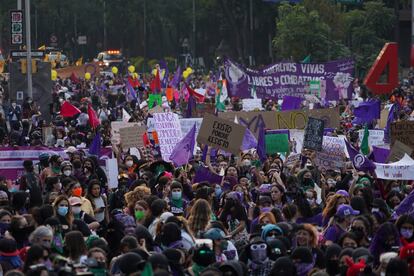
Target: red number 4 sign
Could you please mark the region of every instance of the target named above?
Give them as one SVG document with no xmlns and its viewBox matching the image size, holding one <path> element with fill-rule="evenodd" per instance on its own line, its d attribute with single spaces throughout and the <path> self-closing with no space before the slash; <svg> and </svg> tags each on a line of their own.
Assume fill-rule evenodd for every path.
<svg viewBox="0 0 414 276">
<path fill-rule="evenodd" d="M 394 88 L 398 87 L 398 44 L 393 42 L 394 43 L 386 43 L 377 58 L 367 75 L 363 83 L 375 94 L 388 94 L 392 92 Z M 380 78 L 382 74 L 388 67 L 387 76 L 387 83 L 379 83 Z"/>
</svg>

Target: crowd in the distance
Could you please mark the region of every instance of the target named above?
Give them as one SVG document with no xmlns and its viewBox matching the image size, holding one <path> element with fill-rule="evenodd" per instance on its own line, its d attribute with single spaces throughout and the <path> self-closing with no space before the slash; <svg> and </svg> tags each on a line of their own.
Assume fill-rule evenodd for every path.
<svg viewBox="0 0 414 276">
<path fill-rule="evenodd" d="M 243 151 L 237 157 L 200 145 L 196 153 L 187 165 L 178 168 L 161 160 L 153 139 L 148 135 L 148 150 L 140 149 L 138 155 L 111 143 L 110 122 L 123 120 L 123 108 L 131 117 L 129 122 L 146 122 L 151 115 L 148 111 L 147 100 L 151 77 L 140 77 L 136 90 L 140 99 L 129 100 L 122 75 L 96 78 L 88 81 L 74 78 L 56 80 L 53 96 L 52 134 L 44 138 L 41 131 L 46 124 L 36 104 L 29 98 L 21 105 L 7 103 L 7 96 L 3 95 L 0 104 L 0 143 L 4 146 L 33 146 L 64 147 L 68 157 L 67 161 L 61 155 L 40 154 L 38 162 L 24 161 L 24 174 L 12 186 L 6 178 L 0 176 L 0 265 L 3 275 L 73 275 L 87 272 L 96 275 L 238 275 L 348 275 L 414 275 L 414 218 L 412 213 L 396 216 L 394 210 L 413 189 L 413 181 L 384 181 L 367 172 L 356 170 L 350 161 L 339 171 L 315 166 L 315 152 L 303 150 L 301 159 L 294 164 L 286 165 L 286 156 L 274 154 L 261 163 L 255 150 Z M 102 135 L 101 147 L 111 147 L 118 161 L 119 170 L 117 188 L 109 189 L 107 175 L 100 165 L 99 157 L 87 154 L 87 149 L 98 131 Z M 353 145 L 358 147 L 357 126 L 353 125 L 350 101 L 339 102 L 341 113 L 341 126 L 328 135 L 344 134 Z M 409 119 L 414 107 L 409 88 L 402 86 L 392 97 L 402 105 L 397 119 Z M 60 107 L 66 100 L 80 109 L 81 113 L 71 118 L 59 115 Z M 206 181 L 195 182 L 195 177 L 202 170 L 222 176 L 222 182 Z M 88 104 L 93 107 L 101 123 L 95 130 L 89 126 Z M 209 79 L 198 74 L 192 78 L 191 85 L 196 88 L 205 86 Z M 183 115 L 181 103 L 174 100 L 163 107 Z M 278 110 L 278 101 L 262 100 L 266 110 Z M 229 109 L 238 109 L 238 100 L 228 99 Z M 366 99 L 363 87 L 357 96 Z"/>
</svg>

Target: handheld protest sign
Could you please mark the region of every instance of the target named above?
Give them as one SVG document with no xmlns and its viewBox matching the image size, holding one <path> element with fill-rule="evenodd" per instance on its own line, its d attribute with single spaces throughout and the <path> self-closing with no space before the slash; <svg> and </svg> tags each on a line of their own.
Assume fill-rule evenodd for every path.
<svg viewBox="0 0 414 276">
<path fill-rule="evenodd" d="M 206 144 L 217 149 L 221 149 L 232 153 L 236 155 L 239 153 L 243 140 L 246 129 L 246 127 L 239 125 L 234 123 L 206 113 L 203 119 L 197 139 L 197 143 Z"/>
<path fill-rule="evenodd" d="M 303 146 L 304 148 L 313 150 L 317 151 L 321 151 L 322 149 L 323 138 L 324 130 L 324 121 L 322 120 L 310 117 L 305 128 Z"/>
</svg>

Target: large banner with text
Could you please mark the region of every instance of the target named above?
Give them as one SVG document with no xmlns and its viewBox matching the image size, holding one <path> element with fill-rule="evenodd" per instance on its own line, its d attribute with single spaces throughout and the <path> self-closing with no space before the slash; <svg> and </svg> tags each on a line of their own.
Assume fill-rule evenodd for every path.
<svg viewBox="0 0 414 276">
<path fill-rule="evenodd" d="M 305 63 L 283 62 L 273 64 L 259 70 L 250 69 L 236 63 L 229 59 L 225 59 L 224 64 L 228 88 L 229 96 L 244 98 L 262 98 L 281 99 L 286 95 L 303 97 L 307 94 L 314 94 L 322 99 L 331 100 L 347 99 L 352 97 L 352 85 L 354 70 L 354 61 L 350 59 L 337 60 L 325 63 Z"/>
</svg>

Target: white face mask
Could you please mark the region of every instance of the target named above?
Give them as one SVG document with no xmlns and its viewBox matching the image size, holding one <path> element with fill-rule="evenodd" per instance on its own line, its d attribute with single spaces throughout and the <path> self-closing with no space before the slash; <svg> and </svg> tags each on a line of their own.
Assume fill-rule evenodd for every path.
<svg viewBox="0 0 414 276">
<path fill-rule="evenodd" d="M 125 163 L 128 168 L 132 167 L 133 165 L 133 161 L 129 160 L 127 161 L 125 162 L 127 163 Z"/>
<path fill-rule="evenodd" d="M 63 174 L 66 176 L 70 176 L 72 173 L 72 171 L 70 170 L 64 170 Z"/>
<path fill-rule="evenodd" d="M 80 214 L 81 210 L 81 206 L 73 206 L 72 209 L 73 214 L 77 215 Z"/>
</svg>

